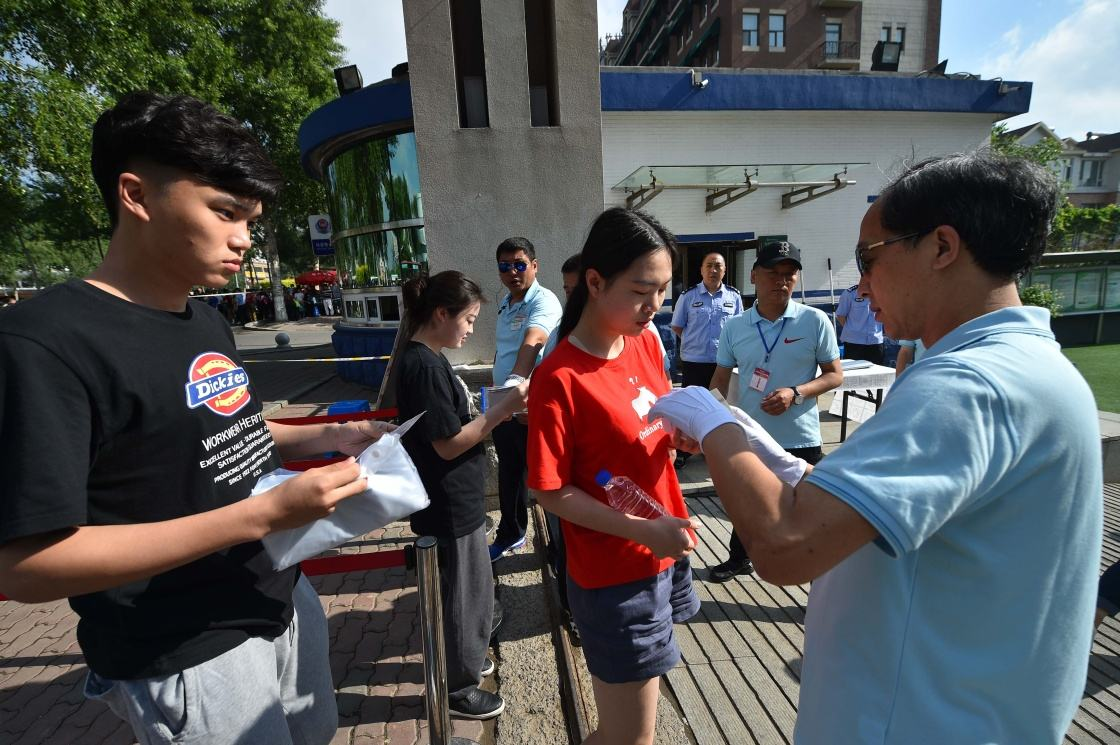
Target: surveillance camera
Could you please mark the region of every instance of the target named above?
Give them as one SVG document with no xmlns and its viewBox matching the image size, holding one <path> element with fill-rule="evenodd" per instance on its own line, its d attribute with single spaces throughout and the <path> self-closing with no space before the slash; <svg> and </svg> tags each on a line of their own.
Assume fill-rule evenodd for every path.
<svg viewBox="0 0 1120 745">
<path fill-rule="evenodd" d="M 703 73 L 694 69 L 690 71 L 691 85 L 696 88 L 703 89 L 707 87 L 709 83 L 708 79 L 703 77 Z"/>
<path fill-rule="evenodd" d="M 704 89 L 709 86 L 710 80 L 704 77 L 696 86 L 701 89 Z"/>
</svg>

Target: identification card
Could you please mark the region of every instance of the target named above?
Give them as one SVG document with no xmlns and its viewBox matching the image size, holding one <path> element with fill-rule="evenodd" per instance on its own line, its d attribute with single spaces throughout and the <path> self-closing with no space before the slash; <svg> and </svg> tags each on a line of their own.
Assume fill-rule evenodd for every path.
<svg viewBox="0 0 1120 745">
<path fill-rule="evenodd" d="M 750 389 L 760 392 L 765 392 L 766 387 L 770 376 L 770 371 L 756 367 L 751 377 L 749 385 Z"/>
<path fill-rule="evenodd" d="M 510 330 L 514 331 L 518 331 L 523 327 L 526 317 L 524 316 L 516 316 L 511 319 L 510 326 Z"/>
</svg>

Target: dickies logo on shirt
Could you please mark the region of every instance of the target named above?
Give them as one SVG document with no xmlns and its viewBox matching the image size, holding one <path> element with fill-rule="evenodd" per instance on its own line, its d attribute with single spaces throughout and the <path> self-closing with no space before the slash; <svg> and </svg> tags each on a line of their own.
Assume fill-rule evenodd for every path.
<svg viewBox="0 0 1120 745">
<path fill-rule="evenodd" d="M 232 416 L 249 403 L 248 376 L 244 369 L 238 366 L 227 356 L 217 352 L 207 352 L 197 356 L 190 365 L 188 371 L 188 381 L 185 387 L 188 408 L 194 409 L 204 405 L 213 412 L 223 416 Z"/>
</svg>

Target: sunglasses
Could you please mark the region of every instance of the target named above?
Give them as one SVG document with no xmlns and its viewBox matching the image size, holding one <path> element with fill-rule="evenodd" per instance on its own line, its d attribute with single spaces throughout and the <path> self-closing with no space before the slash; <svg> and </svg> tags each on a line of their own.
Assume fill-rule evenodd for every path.
<svg viewBox="0 0 1120 745">
<path fill-rule="evenodd" d="M 855 249 L 856 266 L 858 271 L 861 276 L 869 272 L 872 262 L 869 256 L 870 250 L 889 245 L 906 240 L 919 238 L 931 232 L 934 228 L 931 228 L 891 238 L 861 247 Z"/>
<path fill-rule="evenodd" d="M 506 273 L 515 268 L 518 272 L 525 272 L 529 265 L 526 261 L 521 260 L 517 260 L 512 262 L 506 261 L 499 261 L 497 264 L 500 273 Z"/>
</svg>

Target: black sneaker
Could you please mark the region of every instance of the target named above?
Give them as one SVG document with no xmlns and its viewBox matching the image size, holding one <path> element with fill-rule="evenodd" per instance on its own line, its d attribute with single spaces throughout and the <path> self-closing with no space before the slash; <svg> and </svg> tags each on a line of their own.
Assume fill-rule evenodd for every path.
<svg viewBox="0 0 1120 745">
<path fill-rule="evenodd" d="M 484 662 L 480 673 L 482 677 L 487 677 L 493 674 L 496 668 L 496 664 L 492 658 L 487 657 Z"/>
<path fill-rule="evenodd" d="M 491 719 L 501 714 L 505 706 L 505 702 L 499 695 L 474 687 L 469 694 L 459 700 L 449 701 L 449 707 L 451 714 L 465 718 L 480 720 Z"/>
<path fill-rule="evenodd" d="M 674 464 L 674 468 L 678 470 L 685 466 L 692 454 L 684 452 L 678 452 L 675 459 Z"/>
<path fill-rule="evenodd" d="M 741 560 L 728 560 L 711 568 L 708 573 L 708 577 L 709 581 L 720 583 L 726 582 L 738 575 L 748 575 L 754 572 L 753 567 L 749 559 L 743 559 Z"/>
</svg>

